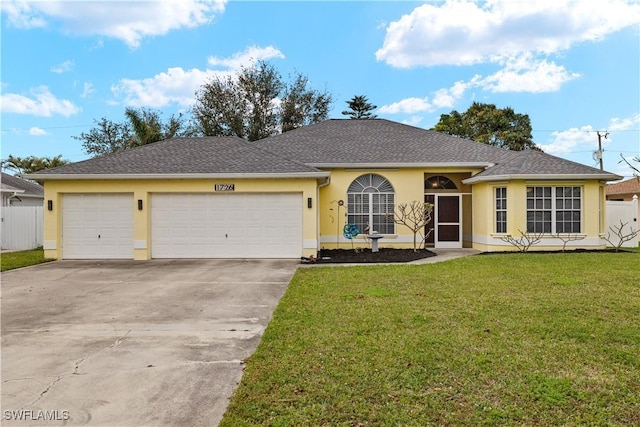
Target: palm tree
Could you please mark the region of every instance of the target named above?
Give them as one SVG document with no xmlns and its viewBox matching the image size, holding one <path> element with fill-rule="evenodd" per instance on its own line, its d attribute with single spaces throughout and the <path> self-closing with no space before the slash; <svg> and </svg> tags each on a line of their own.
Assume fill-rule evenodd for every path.
<svg viewBox="0 0 640 427">
<path fill-rule="evenodd" d="M 162 126 L 158 112 L 143 108 L 139 110 L 128 108 L 125 111 L 125 116 L 129 121 L 135 135 L 136 140 L 135 145 L 144 145 L 164 139 L 164 136 L 162 130 Z"/>
<path fill-rule="evenodd" d="M 28 174 L 65 165 L 70 161 L 63 159 L 61 154 L 54 157 L 42 157 L 30 156 L 23 158 L 10 155 L 2 161 L 2 169 L 12 170 L 21 174 Z"/>
</svg>

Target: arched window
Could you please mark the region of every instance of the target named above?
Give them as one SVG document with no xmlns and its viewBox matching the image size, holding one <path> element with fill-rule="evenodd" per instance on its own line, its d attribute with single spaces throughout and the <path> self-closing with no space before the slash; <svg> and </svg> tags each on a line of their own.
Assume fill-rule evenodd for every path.
<svg viewBox="0 0 640 427">
<path fill-rule="evenodd" d="M 438 190 L 447 189 L 456 190 L 457 188 L 454 182 L 447 178 L 443 176 L 433 176 L 425 180 L 425 190 Z"/>
<path fill-rule="evenodd" d="M 382 234 L 393 234 L 395 231 L 395 224 L 393 220 L 395 197 L 394 189 L 390 183 L 382 176 L 375 174 L 367 174 L 359 177 L 350 184 L 347 193 L 347 222 L 356 224 L 362 234 L 367 234 L 375 231 Z"/>
</svg>

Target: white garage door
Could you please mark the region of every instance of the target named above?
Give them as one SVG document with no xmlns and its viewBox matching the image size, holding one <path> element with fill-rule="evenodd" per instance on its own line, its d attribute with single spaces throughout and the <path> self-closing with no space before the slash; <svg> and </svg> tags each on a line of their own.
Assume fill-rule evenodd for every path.
<svg viewBox="0 0 640 427">
<path fill-rule="evenodd" d="M 153 258 L 296 258 L 302 255 L 302 197 L 300 193 L 260 194 L 154 194 L 151 198 L 151 245 Z"/>
<path fill-rule="evenodd" d="M 63 258 L 68 259 L 132 259 L 134 255 L 133 233 L 134 203 L 133 194 L 64 194 L 62 201 L 62 217 L 63 227 L 62 232 Z"/>
</svg>

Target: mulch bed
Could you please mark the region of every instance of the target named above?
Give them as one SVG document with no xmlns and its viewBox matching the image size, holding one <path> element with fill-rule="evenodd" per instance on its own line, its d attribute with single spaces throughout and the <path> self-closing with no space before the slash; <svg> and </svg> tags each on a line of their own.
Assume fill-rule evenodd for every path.
<svg viewBox="0 0 640 427">
<path fill-rule="evenodd" d="M 415 252 L 411 249 L 380 248 L 379 252 L 373 253 L 368 249 L 355 250 L 335 249 L 324 249 L 320 251 L 319 257 L 315 263 L 399 263 L 413 261 L 437 255 L 435 253 L 424 249 Z"/>
</svg>

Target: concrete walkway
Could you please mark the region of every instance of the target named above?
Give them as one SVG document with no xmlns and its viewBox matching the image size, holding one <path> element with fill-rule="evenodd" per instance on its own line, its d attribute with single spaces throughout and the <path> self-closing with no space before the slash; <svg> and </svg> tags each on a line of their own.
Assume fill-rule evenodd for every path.
<svg viewBox="0 0 640 427">
<path fill-rule="evenodd" d="M 409 264 L 427 264 L 440 262 L 481 253 L 481 252 L 475 249 L 470 248 L 448 249 L 438 249 L 430 248 L 429 250 L 437 254 L 438 255 L 434 257 L 430 257 L 410 262 Z"/>
</svg>

